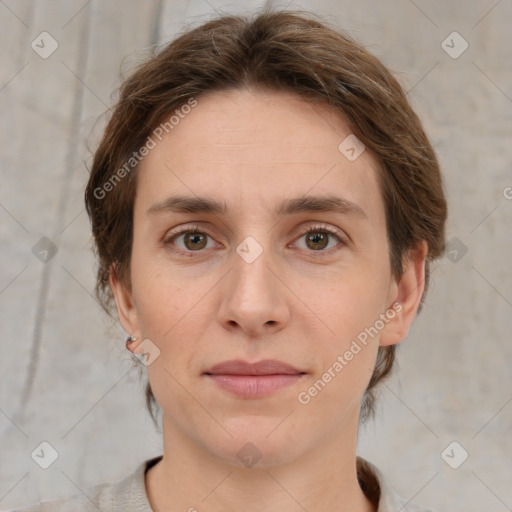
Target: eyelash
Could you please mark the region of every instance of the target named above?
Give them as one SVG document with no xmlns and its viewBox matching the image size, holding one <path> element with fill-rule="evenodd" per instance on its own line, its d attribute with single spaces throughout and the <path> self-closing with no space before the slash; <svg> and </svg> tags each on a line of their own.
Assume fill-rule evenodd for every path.
<svg viewBox="0 0 512 512">
<path fill-rule="evenodd" d="M 340 246 L 347 246 L 348 244 L 347 240 L 341 236 L 338 230 L 327 225 L 321 224 L 309 226 L 300 233 L 297 239 L 299 239 L 309 233 L 324 233 L 335 237 L 338 241 Z M 163 241 L 163 246 L 170 246 L 171 244 L 178 236 L 189 233 L 197 233 L 204 234 L 213 239 L 212 235 L 206 230 L 197 226 L 184 226 L 178 230 L 170 233 Z M 195 257 L 194 253 L 199 253 L 204 252 L 204 250 L 192 251 L 186 251 L 172 248 L 174 249 L 168 249 L 175 253 L 189 257 Z M 320 250 L 316 251 L 312 250 L 306 251 L 315 254 L 315 257 L 321 257 L 331 254 L 332 248 L 329 250 Z"/>
</svg>

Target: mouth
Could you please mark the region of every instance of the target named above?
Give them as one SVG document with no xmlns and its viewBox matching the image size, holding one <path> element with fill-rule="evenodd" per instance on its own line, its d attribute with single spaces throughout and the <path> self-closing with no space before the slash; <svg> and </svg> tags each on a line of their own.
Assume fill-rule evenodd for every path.
<svg viewBox="0 0 512 512">
<path fill-rule="evenodd" d="M 232 394 L 245 398 L 263 398 L 269 396 L 275 392 L 291 385 L 299 381 L 306 373 L 286 363 L 276 360 L 265 360 L 254 363 L 249 363 L 242 360 L 232 360 L 215 365 L 203 374 L 222 389 Z"/>
</svg>

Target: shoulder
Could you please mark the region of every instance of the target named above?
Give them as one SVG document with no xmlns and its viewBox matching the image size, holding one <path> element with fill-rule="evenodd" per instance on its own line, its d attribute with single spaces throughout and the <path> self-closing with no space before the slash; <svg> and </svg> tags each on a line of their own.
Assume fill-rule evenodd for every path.
<svg viewBox="0 0 512 512">
<path fill-rule="evenodd" d="M 92 488 L 82 494 L 75 495 L 65 498 L 41 501 L 40 503 L 11 511 L 12 512 L 72 512 L 70 511 L 85 512 L 103 510 L 112 510 L 112 500 L 114 484 L 103 484 Z"/>
<path fill-rule="evenodd" d="M 378 504 L 377 512 L 394 512 L 407 510 L 407 512 L 434 512 L 431 508 L 425 507 L 411 501 L 399 495 L 390 485 L 380 470 L 375 465 L 358 456 L 357 461 L 358 479 L 363 490 L 370 500 Z"/>
<path fill-rule="evenodd" d="M 161 456 L 143 462 L 135 471 L 123 479 L 115 483 L 107 483 L 101 484 L 69 497 L 42 501 L 37 504 L 14 510 L 8 512 L 96 512 L 100 511 L 105 512 L 152 512 L 145 487 L 145 472 L 160 460 Z"/>
</svg>

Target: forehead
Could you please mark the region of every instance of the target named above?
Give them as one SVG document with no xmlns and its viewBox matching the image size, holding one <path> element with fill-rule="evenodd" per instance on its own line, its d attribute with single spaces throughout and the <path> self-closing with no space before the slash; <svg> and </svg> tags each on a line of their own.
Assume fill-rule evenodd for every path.
<svg viewBox="0 0 512 512">
<path fill-rule="evenodd" d="M 171 194 L 215 197 L 226 203 L 237 203 L 247 209 L 265 204 L 271 212 L 275 201 L 307 194 L 320 195 L 332 195 L 338 193 L 348 200 L 361 205 L 377 214 L 384 211 L 378 187 L 377 174 L 378 163 L 366 149 L 356 160 L 349 160 L 340 149 L 340 143 L 353 136 L 349 125 L 342 116 L 324 104 L 308 102 L 290 92 L 236 91 L 212 92 L 197 98 L 197 105 L 180 116 L 179 122 L 166 132 L 140 164 L 137 197 L 137 203 L 143 203 L 147 208 L 149 202 L 161 201 Z"/>
</svg>

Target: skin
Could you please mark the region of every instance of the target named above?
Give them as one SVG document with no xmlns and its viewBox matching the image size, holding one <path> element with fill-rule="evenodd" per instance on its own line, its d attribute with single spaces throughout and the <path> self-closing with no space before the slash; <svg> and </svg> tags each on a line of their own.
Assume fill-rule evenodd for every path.
<svg viewBox="0 0 512 512">
<path fill-rule="evenodd" d="M 358 486 L 355 461 L 360 402 L 369 381 L 379 347 L 401 342 L 408 332 L 423 293 L 425 242 L 414 251 L 399 281 L 391 277 L 384 204 L 377 182 L 377 162 L 367 149 L 352 163 L 337 148 L 352 131 L 342 116 L 324 105 L 308 103 L 291 93 L 245 90 L 212 93 L 199 97 L 197 106 L 142 160 L 137 183 L 130 286 L 119 282 L 113 269 L 110 280 L 123 328 L 139 340 L 150 339 L 161 353 L 147 368 L 151 385 L 163 413 L 164 459 L 145 474 L 148 495 L 154 511 L 202 510 L 215 511 L 313 511 L 328 510 L 366 512 L 376 510 Z M 240 398 L 221 389 L 203 374 L 211 365 L 235 358 L 251 362 L 278 358 L 307 373 L 298 382 L 263 399 Z M 298 402 L 298 393 L 309 389 L 361 333 L 397 302 L 402 309 L 306 406 Z M 274 218 L 273 209 L 284 199 L 306 196 L 337 195 L 360 206 L 366 216 L 328 212 L 303 212 Z M 226 203 L 228 215 L 163 211 L 148 215 L 148 208 L 174 195 L 210 197 Z M 171 230 L 193 224 L 207 234 L 200 249 L 182 235 L 169 241 Z M 264 251 L 253 263 L 247 263 L 235 250 L 247 236 L 252 236 Z M 342 242 L 328 234 L 328 243 L 314 245 L 302 231 L 317 233 L 318 223 L 336 229 Z M 262 455 L 255 467 L 246 468 L 236 453 L 250 441 Z"/>
</svg>

